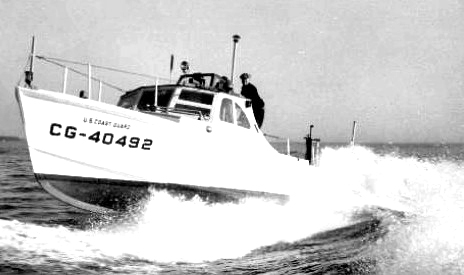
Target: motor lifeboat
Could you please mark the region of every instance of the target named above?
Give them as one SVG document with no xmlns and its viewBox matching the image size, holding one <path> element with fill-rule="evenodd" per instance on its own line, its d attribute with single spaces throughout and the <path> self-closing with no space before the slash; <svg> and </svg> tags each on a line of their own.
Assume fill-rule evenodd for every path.
<svg viewBox="0 0 464 275">
<path fill-rule="evenodd" d="M 77 208 L 99 213 L 126 211 L 139 207 L 154 192 L 164 192 L 187 199 L 198 197 L 211 203 L 236 202 L 253 196 L 283 203 L 289 200 L 287 176 L 293 170 L 308 171 L 308 162 L 277 152 L 269 143 L 253 117 L 252 102 L 232 90 L 223 76 L 213 73 L 183 73 L 175 83 L 144 85 L 124 92 L 115 105 L 91 98 L 83 98 L 65 92 L 65 84 L 62 92 L 33 87 L 26 71 L 26 85 L 18 85 L 15 90 L 20 109 L 35 179 L 51 195 Z"/>
</svg>

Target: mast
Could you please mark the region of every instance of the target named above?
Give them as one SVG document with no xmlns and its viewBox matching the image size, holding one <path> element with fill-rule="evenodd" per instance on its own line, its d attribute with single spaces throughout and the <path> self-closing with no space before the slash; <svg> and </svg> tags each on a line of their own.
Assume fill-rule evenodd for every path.
<svg viewBox="0 0 464 275">
<path fill-rule="evenodd" d="M 237 45 L 240 39 L 240 36 L 236 34 L 237 35 L 233 35 L 233 50 L 232 61 L 231 75 L 230 77 L 231 85 L 233 88 L 234 82 L 234 75 L 236 55 L 236 51 Z"/>
<path fill-rule="evenodd" d="M 35 36 L 32 36 L 32 43 L 31 50 L 30 67 L 30 71 L 33 72 L 34 67 L 35 51 Z"/>
<path fill-rule="evenodd" d="M 171 54 L 170 65 L 170 79 L 169 83 L 172 83 L 172 77 L 174 62 L 174 56 L 175 55 Z"/>
<path fill-rule="evenodd" d="M 351 146 L 354 146 L 355 142 L 356 134 L 357 122 L 355 121 L 353 121 L 352 132 L 350 143 Z"/>
<path fill-rule="evenodd" d="M 29 66 L 29 70 L 27 71 L 25 71 L 25 81 L 26 85 L 30 88 L 32 88 L 33 74 L 34 65 L 35 53 L 35 36 L 32 36 L 31 54 L 30 55 L 29 62 L 30 60 Z"/>
</svg>

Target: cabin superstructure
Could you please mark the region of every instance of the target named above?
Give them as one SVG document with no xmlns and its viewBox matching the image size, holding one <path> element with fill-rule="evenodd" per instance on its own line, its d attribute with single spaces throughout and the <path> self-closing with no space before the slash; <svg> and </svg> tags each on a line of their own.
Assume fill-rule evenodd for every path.
<svg viewBox="0 0 464 275">
<path fill-rule="evenodd" d="M 121 96 L 117 105 L 124 108 L 138 111 L 149 114 L 158 115 L 168 115 L 196 119 L 196 120 L 213 122 L 220 121 L 230 123 L 248 129 L 252 129 L 256 132 L 260 132 L 256 124 L 251 107 L 251 101 L 236 93 L 233 93 L 226 78 L 212 73 L 195 73 L 181 76 L 176 84 L 158 85 L 142 86 L 127 92 Z"/>
</svg>

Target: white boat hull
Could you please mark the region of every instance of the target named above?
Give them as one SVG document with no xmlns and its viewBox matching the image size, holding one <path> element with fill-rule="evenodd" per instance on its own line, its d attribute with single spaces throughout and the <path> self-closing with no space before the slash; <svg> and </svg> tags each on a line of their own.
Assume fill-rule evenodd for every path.
<svg viewBox="0 0 464 275">
<path fill-rule="evenodd" d="M 249 196 L 262 196 L 284 201 L 288 198 L 281 182 L 285 177 L 280 170 L 282 163 L 292 162 L 301 167 L 307 168 L 307 163 L 277 153 L 264 139 L 262 133 L 251 135 L 249 131 L 229 131 L 226 126 L 222 127 L 212 126 L 211 122 L 167 114 L 146 114 L 99 102 L 54 92 L 16 87 L 16 93 L 22 115 L 33 169 L 40 184 L 54 196 L 77 207 L 96 212 L 104 212 L 128 208 L 147 197 L 150 189 L 163 190 L 189 197 L 196 195 L 211 201 L 233 201 Z M 256 164 L 267 164 L 266 170 Z"/>
</svg>

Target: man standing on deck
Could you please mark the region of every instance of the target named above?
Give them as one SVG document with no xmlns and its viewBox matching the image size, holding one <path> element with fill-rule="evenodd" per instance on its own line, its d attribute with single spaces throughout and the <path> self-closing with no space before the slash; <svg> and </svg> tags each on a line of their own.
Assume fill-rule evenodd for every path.
<svg viewBox="0 0 464 275">
<path fill-rule="evenodd" d="M 244 73 L 239 76 L 242 82 L 241 96 L 242 95 L 246 98 L 250 99 L 252 103 L 253 112 L 257 123 L 259 128 L 261 128 L 264 118 L 264 112 L 265 114 L 264 105 L 265 105 L 263 100 L 262 99 L 259 95 L 257 90 L 255 86 L 249 82 L 251 75 L 247 73 Z"/>
</svg>

